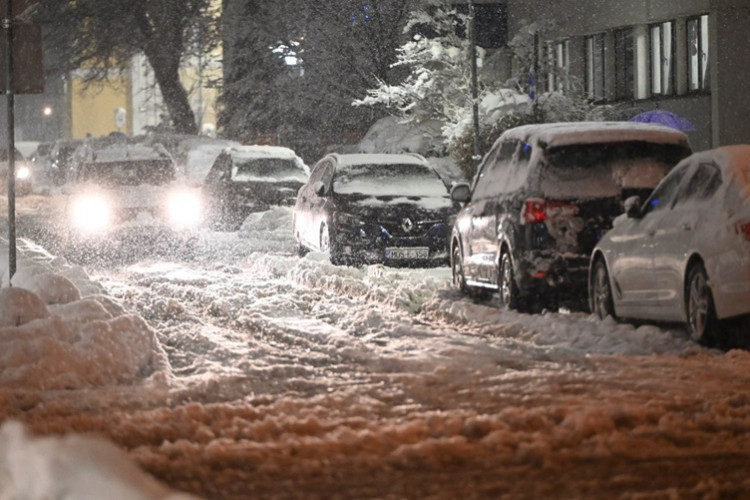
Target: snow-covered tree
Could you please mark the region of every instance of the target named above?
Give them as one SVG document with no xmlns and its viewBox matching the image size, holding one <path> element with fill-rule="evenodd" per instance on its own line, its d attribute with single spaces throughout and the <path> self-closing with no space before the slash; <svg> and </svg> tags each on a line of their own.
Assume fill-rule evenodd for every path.
<svg viewBox="0 0 750 500">
<path fill-rule="evenodd" d="M 422 7 L 412 12 L 403 32 L 412 34 L 412 39 L 397 49 L 397 60 L 392 66 L 406 70 L 407 74 L 404 80 L 397 84 L 391 84 L 379 78 L 377 87 L 368 90 L 366 97 L 354 101 L 354 106 L 384 106 L 391 113 L 410 121 L 439 120 L 448 124 L 460 121 L 466 109 L 471 107 L 472 99 L 468 33 L 470 18 L 445 2 L 438 0 L 427 0 Z"/>
<path fill-rule="evenodd" d="M 295 141 L 304 141 L 311 148 L 317 143 L 318 154 L 335 144 L 356 142 L 371 123 L 384 113 L 371 109 L 354 109 L 350 102 L 380 81 L 390 81 L 397 70 L 392 67 L 397 48 L 403 41 L 402 30 L 414 0 L 383 0 L 365 3 L 355 0 L 291 0 L 284 2 L 263 2 L 259 0 L 229 0 L 242 5 L 242 22 L 235 23 L 242 35 L 235 39 L 236 47 L 230 48 L 229 71 L 226 76 L 221 121 L 227 135 L 253 138 L 260 131 L 275 133 L 286 143 L 293 146 Z M 285 56 L 294 56 L 294 66 L 284 64 Z"/>
</svg>

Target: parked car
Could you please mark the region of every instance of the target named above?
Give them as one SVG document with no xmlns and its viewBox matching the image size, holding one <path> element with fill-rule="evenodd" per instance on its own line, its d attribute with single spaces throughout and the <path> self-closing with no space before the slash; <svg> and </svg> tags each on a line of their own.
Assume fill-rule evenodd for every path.
<svg viewBox="0 0 750 500">
<path fill-rule="evenodd" d="M 70 169 L 70 159 L 75 151 L 84 141 L 82 140 L 59 140 L 54 143 L 46 161 L 45 177 L 55 185 L 59 186 L 63 184 L 67 181 L 68 173 Z"/>
<path fill-rule="evenodd" d="M 720 333 L 720 320 L 750 314 L 750 145 L 724 147 L 695 154 L 677 165 L 642 204 L 637 196 L 627 201 L 627 214 L 616 219 L 614 227 L 596 246 L 591 258 L 589 284 L 591 309 L 601 318 L 607 317 L 684 322 L 692 338 L 707 345 L 717 340 Z"/>
<path fill-rule="evenodd" d="M 382 263 L 401 266 L 419 266 L 446 265 L 448 261 L 447 245 L 452 220 L 458 207 L 450 199 L 448 190 L 440 177 L 424 157 L 414 154 L 329 154 L 317 162 L 307 183 L 299 190 L 293 214 L 293 230 L 300 254 L 313 250 L 328 253 L 333 264 L 349 264 Z"/>
<path fill-rule="evenodd" d="M 15 159 L 14 163 L 15 175 L 15 195 L 22 196 L 30 194 L 33 189 L 33 172 L 30 165 L 22 153 L 17 149 L 15 149 Z M 0 177 L 1 181 L 0 186 L 3 195 L 7 194 L 8 186 L 7 182 L 9 165 L 8 148 L 0 148 Z"/>
<path fill-rule="evenodd" d="M 309 168 L 293 150 L 284 147 L 260 145 L 228 147 L 218 155 L 206 177 L 202 190 L 207 210 L 206 220 L 212 227 L 234 230 L 238 229 L 250 213 L 267 210 L 271 206 L 294 206 L 298 189 L 306 182 L 310 174 Z"/>
<path fill-rule="evenodd" d="M 199 190 L 186 188 L 177 181 L 175 163 L 164 147 L 159 144 L 105 142 L 100 144 L 84 143 L 75 151 L 64 193 L 68 195 L 68 246 L 78 251 L 90 250 L 97 253 L 110 249 L 117 250 L 130 246 L 135 252 L 145 245 L 167 244 L 170 248 L 186 242 L 194 228 L 201 222 L 201 203 Z"/>
<path fill-rule="evenodd" d="M 452 198 L 464 205 L 456 220 L 451 237 L 451 255 L 453 282 L 463 293 L 484 299 L 497 290 L 502 306 L 522 310 L 561 307 L 586 308 L 588 267 L 590 254 L 596 243 L 611 226 L 613 219 L 623 211 L 623 199 L 634 194 L 647 195 L 676 163 L 690 153 L 688 140 L 684 133 L 666 127 L 626 122 L 584 122 L 529 125 L 508 130 L 496 141 L 479 166 L 473 184 L 459 183 L 452 188 Z"/>
</svg>

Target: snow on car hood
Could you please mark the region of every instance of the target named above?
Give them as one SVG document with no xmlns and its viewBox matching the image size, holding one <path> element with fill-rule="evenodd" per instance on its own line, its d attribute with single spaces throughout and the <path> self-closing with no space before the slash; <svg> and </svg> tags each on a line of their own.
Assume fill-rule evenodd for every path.
<svg viewBox="0 0 750 500">
<path fill-rule="evenodd" d="M 369 196 L 361 194 L 340 195 L 336 197 L 337 207 L 340 211 L 361 216 L 366 218 L 387 217 L 393 215 L 401 217 L 407 215 L 418 218 L 433 217 L 443 218 L 456 212 L 458 208 L 447 196 L 442 197 L 438 196 Z"/>
</svg>

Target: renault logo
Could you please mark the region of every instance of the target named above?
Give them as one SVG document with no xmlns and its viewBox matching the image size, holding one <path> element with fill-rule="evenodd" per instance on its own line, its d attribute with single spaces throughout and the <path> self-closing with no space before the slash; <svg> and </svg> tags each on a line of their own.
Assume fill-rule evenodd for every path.
<svg viewBox="0 0 750 500">
<path fill-rule="evenodd" d="M 401 228 L 407 233 L 411 232 L 413 228 L 413 223 L 411 219 L 409 218 L 404 218 L 401 222 Z"/>
</svg>

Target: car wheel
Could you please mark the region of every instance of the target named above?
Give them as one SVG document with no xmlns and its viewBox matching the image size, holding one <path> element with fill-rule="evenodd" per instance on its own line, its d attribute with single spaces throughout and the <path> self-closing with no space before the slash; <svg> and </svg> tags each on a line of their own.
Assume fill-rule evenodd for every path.
<svg viewBox="0 0 750 500">
<path fill-rule="evenodd" d="M 519 291 L 515 281 L 510 255 L 506 250 L 501 255 L 499 268 L 498 291 L 501 306 L 510 309 L 519 309 L 520 302 L 519 299 Z"/>
<path fill-rule="evenodd" d="M 489 292 L 484 289 L 472 287 L 466 284 L 463 267 L 462 253 L 458 244 L 453 248 L 451 261 L 452 275 L 452 280 L 453 286 L 459 290 L 463 294 L 478 300 L 485 300 L 489 298 Z"/>
<path fill-rule="evenodd" d="M 590 301 L 592 312 L 597 315 L 600 319 L 604 319 L 608 316 L 617 319 L 614 309 L 613 302 L 612 291 L 608 274 L 607 267 L 603 259 L 598 258 L 595 262 L 593 267 L 590 288 Z"/>
<path fill-rule="evenodd" d="M 687 275 L 685 299 L 685 306 L 688 332 L 693 340 L 704 345 L 711 344 L 716 338 L 718 323 L 713 303 L 713 299 L 706 272 L 702 264 L 696 263 L 690 267 Z"/>
</svg>

